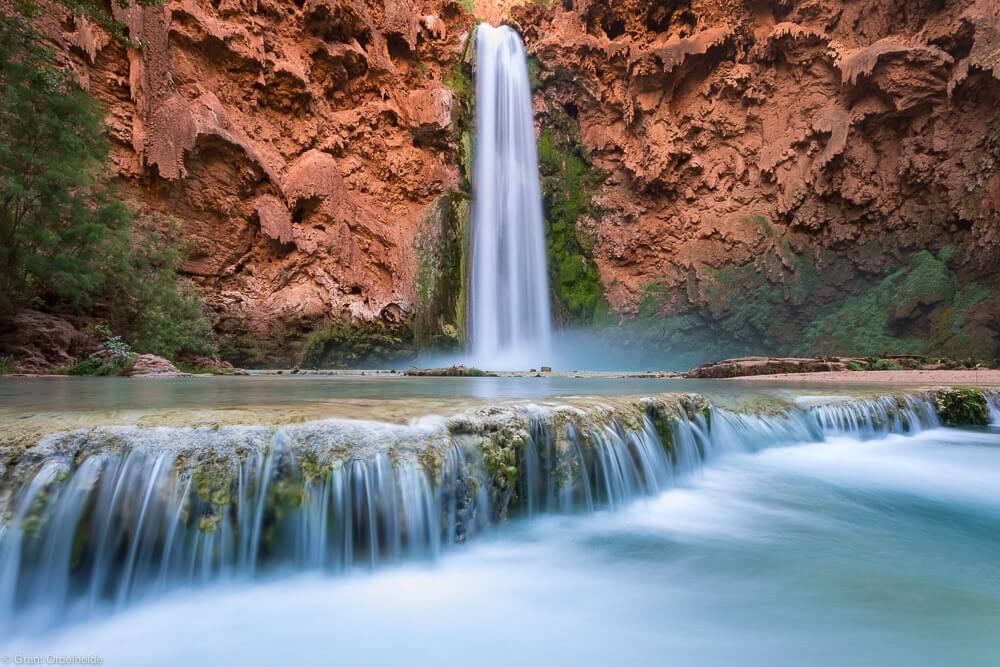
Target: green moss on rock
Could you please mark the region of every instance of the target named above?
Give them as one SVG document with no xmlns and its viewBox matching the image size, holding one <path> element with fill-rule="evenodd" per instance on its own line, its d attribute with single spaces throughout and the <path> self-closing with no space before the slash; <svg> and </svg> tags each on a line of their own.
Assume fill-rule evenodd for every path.
<svg viewBox="0 0 1000 667">
<path fill-rule="evenodd" d="M 351 323 L 334 321 L 311 332 L 300 345 L 299 364 L 305 367 L 330 368 L 357 368 L 380 365 L 413 357 L 409 331 L 403 325 L 393 328 L 381 323 Z"/>
<path fill-rule="evenodd" d="M 572 322 L 601 326 L 609 321 L 610 310 L 596 265 L 592 258 L 594 239 L 584 224 L 584 218 L 598 213 L 592 198 L 604 181 L 604 174 L 592 164 L 579 138 L 579 130 L 574 120 L 563 110 L 548 110 L 538 141 L 539 166 L 541 174 L 549 269 L 556 311 Z"/>
<path fill-rule="evenodd" d="M 413 324 L 414 341 L 418 348 L 429 348 L 447 351 L 461 349 L 465 336 L 465 311 L 467 276 L 467 236 L 469 212 L 469 199 L 463 192 L 451 192 L 443 195 L 433 204 L 414 243 L 418 258 L 416 308 Z"/>
<path fill-rule="evenodd" d="M 955 387 L 950 389 L 935 391 L 934 402 L 938 416 L 942 423 L 948 426 L 986 426 L 989 422 L 989 411 L 987 399 L 983 392 L 977 389 L 964 387 Z"/>
</svg>

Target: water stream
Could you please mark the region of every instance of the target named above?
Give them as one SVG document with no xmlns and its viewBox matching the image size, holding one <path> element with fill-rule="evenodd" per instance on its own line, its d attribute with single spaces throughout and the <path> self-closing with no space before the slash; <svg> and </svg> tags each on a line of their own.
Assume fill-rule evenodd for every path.
<svg viewBox="0 0 1000 667">
<path fill-rule="evenodd" d="M 999 653 L 1000 585 L 994 559 L 1000 544 L 1000 430 L 941 429 L 930 401 L 917 394 L 901 398 L 804 397 L 782 414 L 748 414 L 688 403 L 665 421 L 654 403 L 638 413 L 620 407 L 598 419 L 594 411 L 520 406 L 500 416 L 520 421 L 527 438 L 519 449 L 518 502 L 505 504 L 488 479 L 497 469 L 480 434 L 500 427 L 432 417 L 401 424 L 340 420 L 271 427 L 178 428 L 108 427 L 50 435 L 15 470 L 10 519 L 0 531 L 0 652 L 11 655 L 101 655 L 106 664 L 309 663 L 335 649 L 337 660 L 355 664 L 476 664 L 655 664 L 665 656 L 685 664 L 859 665 L 991 665 Z M 324 468 L 322 453 L 344 451 L 339 466 Z M 501 505 L 514 521 L 498 521 Z M 434 452 L 437 463 L 415 455 Z"/>
<path fill-rule="evenodd" d="M 918 432 L 937 426 L 935 411 L 927 397 L 903 397 L 801 404 L 777 416 L 744 414 L 710 407 L 699 398 L 683 397 L 676 402 L 629 398 L 587 408 L 526 405 L 486 409 L 453 418 L 425 417 L 403 424 L 337 419 L 282 426 L 164 427 L 112 426 L 53 433 L 29 450 L 9 477 L 8 519 L 0 530 L 0 635 L 33 632 L 118 611 L 175 590 L 228 581 L 248 581 L 282 572 L 318 571 L 336 574 L 394 563 L 436 560 L 445 549 L 488 533 L 504 518 L 592 512 L 625 507 L 639 499 L 657 496 L 720 457 L 847 436 L 857 441 Z"/>
<path fill-rule="evenodd" d="M 551 363 L 551 321 L 542 207 L 532 106 L 532 97 L 525 53 L 519 35 L 508 26 L 496 28 L 484 23 L 476 28 L 476 113 L 469 302 L 469 331 L 472 363 L 494 369 L 525 369 Z"/>
</svg>

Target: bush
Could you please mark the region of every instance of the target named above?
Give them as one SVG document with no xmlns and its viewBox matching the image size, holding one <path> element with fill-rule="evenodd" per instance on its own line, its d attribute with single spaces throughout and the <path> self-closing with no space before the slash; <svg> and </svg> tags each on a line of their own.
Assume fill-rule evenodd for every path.
<svg viewBox="0 0 1000 667">
<path fill-rule="evenodd" d="M 184 255 L 184 246 L 176 240 L 177 225 L 172 220 L 147 219 L 135 222 L 127 244 L 116 248 L 107 266 L 107 310 L 109 318 L 137 350 L 172 358 L 181 353 L 212 356 L 216 351 L 210 324 L 205 316 L 200 297 L 190 284 L 177 274 Z"/>
</svg>

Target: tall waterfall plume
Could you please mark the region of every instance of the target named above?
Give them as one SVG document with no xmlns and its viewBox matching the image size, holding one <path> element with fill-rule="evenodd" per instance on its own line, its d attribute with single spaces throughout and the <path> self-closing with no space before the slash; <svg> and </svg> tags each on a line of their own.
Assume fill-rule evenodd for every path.
<svg viewBox="0 0 1000 667">
<path fill-rule="evenodd" d="M 521 40 L 513 29 L 482 24 L 476 29 L 476 136 L 473 175 L 472 251 L 469 309 L 470 342 L 473 362 L 496 368 L 519 368 L 548 362 L 551 349 L 551 321 L 540 184 L 527 61 Z"/>
</svg>

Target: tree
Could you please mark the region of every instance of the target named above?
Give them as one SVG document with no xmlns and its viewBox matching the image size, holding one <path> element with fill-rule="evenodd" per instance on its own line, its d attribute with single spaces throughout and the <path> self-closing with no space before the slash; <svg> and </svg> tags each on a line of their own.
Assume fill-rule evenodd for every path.
<svg viewBox="0 0 1000 667">
<path fill-rule="evenodd" d="M 108 320 L 139 350 L 174 356 L 180 351 L 209 352 L 212 344 L 198 297 L 177 276 L 182 253 L 168 222 L 141 225 L 135 214 L 117 197 L 105 167 L 108 150 L 100 104 L 58 69 L 53 54 L 24 16 L 0 16 L 0 310 L 1 316 L 29 304 L 50 311 L 97 314 Z"/>
<path fill-rule="evenodd" d="M 104 282 L 99 263 L 110 243 L 115 243 L 120 235 L 127 234 L 131 214 L 123 204 L 113 198 L 101 176 L 107 154 L 102 114 L 97 102 L 59 72 L 54 65 L 52 51 L 42 46 L 37 34 L 20 15 L 0 19 L 0 304 L 9 309 L 35 300 L 76 309 L 87 307 Z"/>
</svg>

